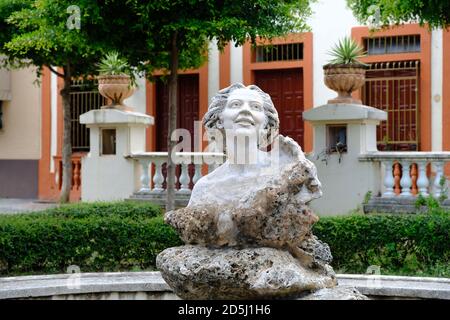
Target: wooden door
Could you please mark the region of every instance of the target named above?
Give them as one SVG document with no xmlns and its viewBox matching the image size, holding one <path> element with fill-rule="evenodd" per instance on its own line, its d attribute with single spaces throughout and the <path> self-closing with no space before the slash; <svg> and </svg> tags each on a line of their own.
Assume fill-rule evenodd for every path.
<svg viewBox="0 0 450 320">
<path fill-rule="evenodd" d="M 178 84 L 178 97 L 177 120 L 177 128 L 183 128 L 189 130 L 191 134 L 192 152 L 193 150 L 194 121 L 199 120 L 199 79 L 198 75 L 179 75 Z M 156 85 L 156 135 L 157 133 L 156 142 L 157 151 L 167 151 L 168 118 L 168 85 L 160 80 L 157 80 Z"/>
<path fill-rule="evenodd" d="M 273 102 L 278 112 L 280 121 L 280 133 L 285 136 L 289 136 L 296 140 L 303 148 L 304 140 L 304 126 L 302 114 L 304 109 L 303 92 L 303 74 L 302 69 L 282 69 L 278 70 L 271 70 L 255 71 L 255 84 L 271 96 Z"/>
<path fill-rule="evenodd" d="M 189 130 L 191 137 L 191 151 L 194 151 L 194 121 L 199 120 L 199 76 L 197 75 L 179 75 L 178 82 L 178 97 L 177 120 L 177 128 L 181 128 Z M 159 79 L 156 83 L 156 151 L 167 151 L 168 117 L 168 85 Z M 165 163 L 162 168 L 162 172 L 164 179 L 163 188 L 166 189 L 166 177 L 167 173 Z M 195 172 L 194 165 L 189 165 L 189 173 L 191 180 Z M 179 164 L 176 169 L 176 175 L 178 178 L 181 173 Z M 180 183 L 176 182 L 176 189 L 180 188 Z M 191 181 L 190 188 L 194 187 Z"/>
</svg>

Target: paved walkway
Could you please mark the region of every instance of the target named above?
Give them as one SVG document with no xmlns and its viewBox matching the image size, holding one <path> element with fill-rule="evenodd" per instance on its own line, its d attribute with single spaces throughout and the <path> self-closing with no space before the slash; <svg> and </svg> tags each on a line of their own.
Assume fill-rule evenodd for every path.
<svg viewBox="0 0 450 320">
<path fill-rule="evenodd" d="M 48 208 L 56 207 L 57 203 L 40 202 L 36 199 L 20 199 L 0 198 L 0 214 L 5 214 L 20 213 L 32 211 L 39 211 L 44 210 Z"/>
</svg>

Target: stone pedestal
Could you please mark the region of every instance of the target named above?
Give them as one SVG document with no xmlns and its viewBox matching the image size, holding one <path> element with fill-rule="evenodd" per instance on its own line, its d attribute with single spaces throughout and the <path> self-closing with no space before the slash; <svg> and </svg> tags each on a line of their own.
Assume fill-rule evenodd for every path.
<svg viewBox="0 0 450 320">
<path fill-rule="evenodd" d="M 314 128 L 314 151 L 309 157 L 314 163 L 317 168 L 318 175 L 323 187 L 323 197 L 313 202 L 310 206 L 319 214 L 328 215 L 345 214 L 357 208 L 364 200 L 365 196 L 369 191 L 375 194 L 379 191 L 380 172 L 379 163 L 359 161 L 359 155 L 377 151 L 376 126 L 383 120 L 387 119 L 386 112 L 368 106 L 353 104 L 328 104 L 314 108 L 303 113 L 303 118 L 307 121 L 311 122 Z M 345 132 L 345 147 L 340 150 L 331 150 L 333 135 L 332 128 L 344 128 L 340 133 Z"/>
<path fill-rule="evenodd" d="M 211 248 L 189 245 L 167 249 L 157 257 L 157 266 L 162 272 L 163 278 L 174 290 L 176 294 L 185 299 L 262 299 L 286 297 L 297 298 L 307 292 L 336 286 L 337 282 L 332 268 L 328 266 L 322 269 L 312 270 L 305 267 L 287 251 L 267 247 L 239 249 L 231 248 Z"/>
<path fill-rule="evenodd" d="M 92 110 L 80 116 L 80 122 L 86 125 L 90 130 L 90 152 L 82 161 L 82 189 L 81 200 L 86 201 L 103 201 L 122 200 L 130 197 L 138 186 L 134 185 L 135 181 L 139 181 L 139 166 L 135 166 L 135 161 L 126 157 L 132 153 L 145 151 L 145 128 L 155 123 L 153 117 L 141 113 L 124 111 L 113 109 L 103 109 L 99 110 Z"/>
</svg>

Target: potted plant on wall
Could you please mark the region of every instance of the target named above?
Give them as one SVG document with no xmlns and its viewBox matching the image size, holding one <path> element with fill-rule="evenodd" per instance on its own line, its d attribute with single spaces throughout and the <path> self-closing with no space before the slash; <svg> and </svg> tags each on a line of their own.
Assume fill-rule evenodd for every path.
<svg viewBox="0 0 450 320">
<path fill-rule="evenodd" d="M 368 66 L 358 60 L 365 55 L 363 48 L 350 37 L 346 37 L 341 40 L 328 53 L 332 58 L 329 63 L 323 66 L 324 72 L 324 81 L 327 87 L 337 92 L 338 96 L 335 98 L 328 101 L 329 104 L 341 103 L 358 104 L 362 104 L 361 100 L 353 99 L 351 95 L 353 91 L 360 89 L 365 84 L 365 74 Z"/>
<path fill-rule="evenodd" d="M 101 108 L 111 108 L 129 111 L 132 109 L 123 104 L 123 100 L 131 96 L 135 89 L 133 74 L 128 62 L 124 59 L 119 57 L 118 52 L 115 51 L 107 53 L 98 65 L 99 77 L 98 75 L 99 90 L 100 94 L 109 100 L 111 103 Z"/>
</svg>

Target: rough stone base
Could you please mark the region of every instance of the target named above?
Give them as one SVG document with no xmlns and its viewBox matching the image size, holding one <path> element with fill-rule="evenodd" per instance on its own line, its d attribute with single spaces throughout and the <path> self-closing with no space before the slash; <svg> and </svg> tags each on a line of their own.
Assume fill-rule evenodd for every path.
<svg viewBox="0 0 450 320">
<path fill-rule="evenodd" d="M 315 292 L 311 293 L 299 298 L 299 300 L 370 300 L 366 296 L 360 293 L 359 291 L 352 287 L 337 286 L 333 288 L 327 288 L 321 289 Z"/>
<path fill-rule="evenodd" d="M 310 292 L 325 288 L 335 287 L 337 283 L 334 272 L 330 266 L 326 265 L 315 270 L 305 268 L 289 252 L 272 248 L 246 248 L 241 250 L 232 248 L 210 248 L 188 245 L 164 250 L 157 258 L 157 265 L 164 279 L 179 297 L 186 299 L 260 299 L 283 298 L 298 298 Z"/>
</svg>

